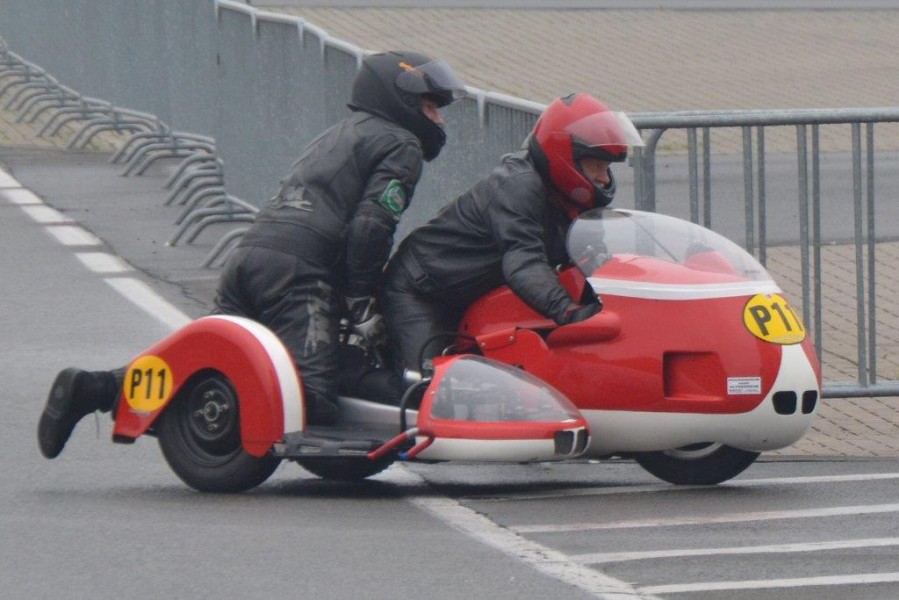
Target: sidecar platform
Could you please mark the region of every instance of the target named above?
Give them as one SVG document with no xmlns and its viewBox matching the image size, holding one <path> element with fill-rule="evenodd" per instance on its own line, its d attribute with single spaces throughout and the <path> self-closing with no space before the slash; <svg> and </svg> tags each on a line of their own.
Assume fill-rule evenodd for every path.
<svg viewBox="0 0 899 600">
<path fill-rule="evenodd" d="M 362 425 L 351 423 L 332 426 L 313 426 L 304 431 L 287 434 L 282 442 L 274 445 L 273 452 L 276 456 L 287 459 L 318 457 L 340 457 L 365 456 L 377 449 L 400 433 L 397 425 L 389 426 L 374 424 Z"/>
</svg>

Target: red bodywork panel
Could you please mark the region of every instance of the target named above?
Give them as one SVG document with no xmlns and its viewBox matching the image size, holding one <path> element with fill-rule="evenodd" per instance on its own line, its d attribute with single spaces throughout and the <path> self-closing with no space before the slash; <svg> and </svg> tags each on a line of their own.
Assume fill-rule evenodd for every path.
<svg viewBox="0 0 899 600">
<path fill-rule="evenodd" d="M 581 409 L 724 414 L 744 413 L 756 407 L 770 391 L 780 366 L 782 346 L 756 338 L 743 323 L 744 308 L 750 295 L 693 299 L 660 299 L 608 294 L 602 294 L 603 311 L 588 320 L 560 328 L 525 305 L 512 291 L 505 287 L 484 297 L 471 307 L 460 325 L 460 332 L 478 338 L 484 356 L 521 367 L 557 388 Z M 596 272 L 604 278 L 668 285 L 725 285 L 745 280 L 725 272 L 694 271 L 687 266 L 644 257 L 629 260 L 615 257 Z M 580 297 L 587 283 L 580 272 L 571 267 L 560 274 L 560 280 L 574 299 Z M 761 378 L 760 394 L 728 394 L 728 378 Z M 801 342 L 820 380 L 820 368 L 808 338 Z"/>
<path fill-rule="evenodd" d="M 156 372 L 155 377 L 165 376 L 171 378 L 171 393 L 159 394 L 161 404 L 153 410 L 136 409 L 127 397 L 133 394 L 136 376 L 127 376 L 115 419 L 114 437 L 136 438 L 146 431 L 192 375 L 202 370 L 213 369 L 227 375 L 240 400 L 241 417 L 240 421 L 243 446 L 253 456 L 263 456 L 271 447 L 272 443 L 281 439 L 284 431 L 282 396 L 277 375 L 269 353 L 257 337 L 245 328 L 229 320 L 216 318 L 204 318 L 192 322 L 143 352 L 131 364 L 145 357 L 160 358 L 160 370 L 168 368 L 168 373 Z"/>
</svg>

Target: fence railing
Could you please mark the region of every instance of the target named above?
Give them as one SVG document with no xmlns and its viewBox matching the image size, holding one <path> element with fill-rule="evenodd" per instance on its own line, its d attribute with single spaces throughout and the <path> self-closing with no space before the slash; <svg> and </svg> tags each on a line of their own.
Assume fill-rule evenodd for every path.
<svg viewBox="0 0 899 600">
<path fill-rule="evenodd" d="M 826 385 L 825 396 L 899 396 L 899 381 L 878 381 L 878 358 L 877 221 L 874 132 L 876 124 L 899 124 L 899 107 L 865 109 L 721 111 L 634 115 L 633 120 L 646 138 L 646 147 L 638 150 L 635 160 L 636 179 L 635 192 L 637 207 L 653 211 L 657 209 L 656 161 L 658 145 L 665 131 L 684 130 L 687 136 L 688 189 L 690 219 L 711 228 L 714 205 L 712 194 L 711 132 L 717 129 L 738 128 L 742 137 L 743 220 L 744 224 L 743 246 L 767 265 L 769 249 L 769 209 L 767 164 L 770 159 L 765 148 L 765 132 L 772 128 L 795 128 L 796 210 L 794 247 L 799 249 L 798 261 L 802 310 L 820 353 L 834 344 L 824 336 L 825 312 L 829 302 L 833 302 L 824 289 L 827 241 L 822 234 L 822 211 L 823 199 L 820 141 L 821 126 L 845 125 L 850 142 L 851 186 L 850 202 L 840 195 L 835 202 L 851 205 L 851 228 L 846 231 L 854 260 L 855 290 L 855 329 L 854 360 L 856 367 L 856 382 Z M 888 322 L 889 336 L 894 339 L 899 323 Z M 898 174 L 894 170 L 884 174 L 895 183 Z M 776 202 L 783 204 L 789 200 L 781 196 Z M 853 345 L 844 343 L 844 360 L 847 346 L 851 350 Z M 885 236 L 895 238 L 896 232 L 892 231 Z"/>
<path fill-rule="evenodd" d="M 70 144 L 77 147 L 105 129 L 133 134 L 113 158 L 130 174 L 137 174 L 158 156 L 184 159 L 169 181 L 169 203 L 183 205 L 171 243 L 191 243 L 207 224 L 228 220 L 242 224 L 267 200 L 303 145 L 344 114 L 352 80 L 365 51 L 299 18 L 262 11 L 234 0 L 66 0 L 0 0 L 0 34 L 10 47 L 0 53 L 0 95 L 15 87 L 17 96 L 7 107 L 19 111 L 19 119 L 46 123 L 45 134 L 61 120 L 78 124 Z M 738 239 L 779 277 L 782 270 L 802 301 L 803 314 L 826 364 L 839 363 L 840 367 L 825 373 L 825 396 L 898 395 L 899 376 L 879 377 L 880 340 L 893 338 L 894 325 L 884 312 L 878 283 L 876 224 L 886 205 L 875 202 L 875 185 L 895 180 L 896 172 L 875 176 L 874 125 L 899 123 L 899 108 L 661 113 L 631 114 L 648 143 L 618 175 L 620 204 L 633 197 L 633 206 L 683 216 Z M 401 237 L 486 173 L 502 154 L 519 148 L 543 108 L 542 104 L 470 87 L 469 97 L 445 109 L 450 139 L 439 160 L 429 164 L 397 236 Z M 820 127 L 849 126 L 851 145 L 845 163 L 851 186 L 828 179 L 819 142 Z M 842 297 L 835 303 L 835 283 L 845 284 L 846 275 L 832 276 L 828 270 L 836 260 L 851 261 L 854 278 L 851 299 L 849 315 Z M 766 131 L 794 128 L 795 144 L 789 152 L 766 148 Z M 835 204 L 852 209 L 837 225 L 853 224 L 848 233 L 833 224 L 823 208 Z M 240 233 L 239 228 L 218 241 L 205 264 L 212 266 Z M 713 137 L 726 130 L 741 132 L 737 149 L 713 144 Z M 675 135 L 687 137 L 683 148 L 659 152 L 661 139 Z M 829 319 L 852 320 L 854 339 L 845 337 L 846 322 L 832 329 Z M 786 192 L 772 191 L 787 180 Z M 835 248 L 850 256 L 831 257 Z"/>
</svg>

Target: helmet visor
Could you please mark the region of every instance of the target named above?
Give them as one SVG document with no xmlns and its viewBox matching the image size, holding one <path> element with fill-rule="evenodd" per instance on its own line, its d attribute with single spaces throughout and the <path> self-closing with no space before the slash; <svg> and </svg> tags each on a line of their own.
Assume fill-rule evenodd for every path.
<svg viewBox="0 0 899 600">
<path fill-rule="evenodd" d="M 567 125 L 564 130 L 580 143 L 589 148 L 600 148 L 612 146 L 621 147 L 640 147 L 645 145 L 638 131 L 632 122 L 623 112 L 603 111 L 586 116 Z"/>
<path fill-rule="evenodd" d="M 418 66 L 413 66 L 404 62 L 398 63 L 402 70 L 396 79 L 396 84 L 399 89 L 414 94 L 432 94 L 443 100 L 442 106 L 463 98 L 465 94 L 465 86 L 448 65 L 442 60 L 433 60 Z"/>
</svg>

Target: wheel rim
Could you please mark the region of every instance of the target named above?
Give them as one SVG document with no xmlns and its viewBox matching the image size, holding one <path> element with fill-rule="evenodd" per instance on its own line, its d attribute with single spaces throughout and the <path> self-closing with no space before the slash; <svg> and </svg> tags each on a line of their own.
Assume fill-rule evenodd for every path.
<svg viewBox="0 0 899 600">
<path fill-rule="evenodd" d="M 707 442 L 709 443 L 699 443 L 665 451 L 664 454 L 672 458 L 680 460 L 696 460 L 708 457 L 719 451 L 724 444 Z"/>
<path fill-rule="evenodd" d="M 184 402 L 180 403 L 178 419 L 178 434 L 182 441 L 184 449 L 188 451 L 196 462 L 209 465 L 217 465 L 225 463 L 241 452 L 241 446 L 237 397 L 227 380 L 220 376 L 214 376 L 201 381 L 192 389 Z"/>
</svg>

